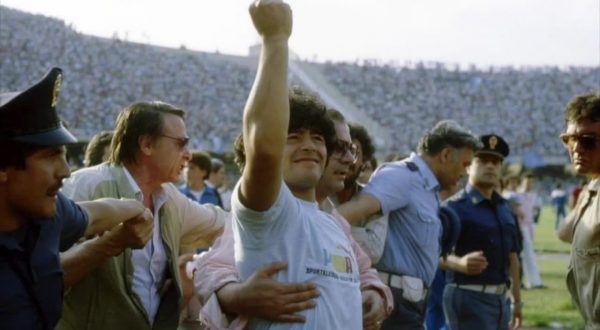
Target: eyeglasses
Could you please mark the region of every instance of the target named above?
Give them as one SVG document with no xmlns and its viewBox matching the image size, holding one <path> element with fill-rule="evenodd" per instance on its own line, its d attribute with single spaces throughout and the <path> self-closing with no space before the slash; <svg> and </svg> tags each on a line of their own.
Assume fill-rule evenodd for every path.
<svg viewBox="0 0 600 330">
<path fill-rule="evenodd" d="M 345 141 L 339 140 L 337 140 L 336 145 L 335 143 L 334 150 L 332 156 L 335 156 L 339 158 L 343 158 L 348 152 L 352 158 L 352 162 L 356 162 L 357 158 L 357 148 L 356 144 Z"/>
<path fill-rule="evenodd" d="M 592 150 L 596 148 L 600 139 L 598 136 L 591 134 L 569 134 L 565 133 L 560 135 L 560 139 L 567 148 L 573 149 L 576 143 L 586 150 Z"/>
<path fill-rule="evenodd" d="M 181 137 L 183 138 L 169 136 L 167 135 L 160 134 L 159 136 L 164 137 L 177 141 L 177 144 L 180 149 L 184 149 L 187 145 L 189 142 L 190 138 L 188 137 Z"/>
</svg>

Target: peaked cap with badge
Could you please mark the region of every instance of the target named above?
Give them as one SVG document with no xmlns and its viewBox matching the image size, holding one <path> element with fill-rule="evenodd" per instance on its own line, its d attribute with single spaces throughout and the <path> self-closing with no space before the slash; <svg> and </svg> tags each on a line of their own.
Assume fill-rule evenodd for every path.
<svg viewBox="0 0 600 330">
<path fill-rule="evenodd" d="M 0 139 L 13 141 L 25 144 L 45 146 L 69 144 L 77 142 L 76 138 L 63 126 L 56 110 L 62 82 L 62 70 L 58 68 L 53 68 L 38 82 L 22 92 L 9 92 L 0 94 Z"/>
<path fill-rule="evenodd" d="M 492 134 L 488 135 L 484 135 L 480 136 L 480 140 L 483 144 L 483 148 L 482 148 L 476 152 L 476 155 L 481 154 L 488 154 L 496 156 L 502 159 L 506 158 L 509 154 L 509 146 L 503 138 L 498 135 Z"/>
</svg>

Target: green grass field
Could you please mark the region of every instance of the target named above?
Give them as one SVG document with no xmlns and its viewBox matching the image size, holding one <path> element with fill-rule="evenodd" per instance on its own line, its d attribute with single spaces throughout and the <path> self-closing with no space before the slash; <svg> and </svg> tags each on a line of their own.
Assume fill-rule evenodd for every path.
<svg viewBox="0 0 600 330">
<path fill-rule="evenodd" d="M 523 313 L 525 327 L 544 328 L 577 329 L 583 329 L 583 323 L 580 315 L 573 305 L 565 284 L 566 273 L 568 264 L 567 254 L 570 248 L 568 244 L 562 242 L 557 239 L 554 230 L 554 214 L 551 207 L 544 207 L 536 231 L 534 244 L 538 255 L 545 254 L 538 263 L 544 284 L 548 286 L 548 289 L 522 291 L 522 297 L 525 302 Z M 564 253 L 560 255 L 550 256 L 546 253 Z"/>
<path fill-rule="evenodd" d="M 556 236 L 554 228 L 555 218 L 554 210 L 551 206 L 547 206 L 542 209 L 539 222 L 536 228 L 536 232 L 534 242 L 535 248 L 538 253 L 543 252 L 561 252 L 568 253 L 570 250 L 570 245 L 559 240 Z"/>
</svg>

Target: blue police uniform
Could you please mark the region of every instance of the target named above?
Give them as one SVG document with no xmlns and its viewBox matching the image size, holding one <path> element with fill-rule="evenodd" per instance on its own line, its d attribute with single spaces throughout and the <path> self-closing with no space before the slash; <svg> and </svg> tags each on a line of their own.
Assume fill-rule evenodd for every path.
<svg viewBox="0 0 600 330">
<path fill-rule="evenodd" d="M 88 224 L 87 214 L 77 205 L 59 192 L 56 207 L 57 213 L 53 218 L 37 220 L 13 232 L 0 232 L 0 324 L 2 329 L 53 329 L 62 314 L 63 280 L 63 274 L 58 251 L 65 251 L 82 237 Z"/>
<path fill-rule="evenodd" d="M 200 199 L 198 200 L 194 194 L 190 190 L 186 185 L 182 185 L 179 189 L 182 193 L 192 200 L 197 202 L 201 204 L 205 204 L 207 203 L 219 206 L 219 207 L 223 208 L 222 201 L 219 193 L 216 188 L 205 186 L 202 194 Z"/>
<path fill-rule="evenodd" d="M 491 199 L 487 199 L 475 188 L 469 184 L 464 189 L 449 199 L 447 205 L 456 212 L 461 220 L 461 231 L 455 249 L 455 255 L 461 256 L 474 251 L 482 251 L 488 262 L 487 268 L 480 275 L 469 275 L 453 272 L 447 272 L 447 285 L 444 294 L 444 307 L 451 329 L 507 329 L 509 322 L 510 312 L 507 307 L 505 294 L 510 286 L 511 279 L 510 268 L 510 253 L 519 253 L 520 247 L 516 217 L 513 213 L 510 202 L 494 192 Z"/>
<path fill-rule="evenodd" d="M 408 159 L 383 165 L 376 171 L 363 191 L 373 196 L 380 202 L 382 214 L 389 213 L 388 230 L 383 255 L 376 266 L 383 281 L 391 287 L 394 298 L 394 310 L 391 315 L 383 324 L 382 329 L 423 329 L 427 291 L 434 277 L 439 260 L 440 249 L 441 224 L 438 216 L 439 204 L 438 192 L 440 187 L 438 180 L 423 159 L 413 152 Z"/>
</svg>

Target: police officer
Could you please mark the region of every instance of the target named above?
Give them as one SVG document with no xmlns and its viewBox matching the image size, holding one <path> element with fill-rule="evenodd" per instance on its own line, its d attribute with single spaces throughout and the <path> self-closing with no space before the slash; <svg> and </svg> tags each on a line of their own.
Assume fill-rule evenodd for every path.
<svg viewBox="0 0 600 330">
<path fill-rule="evenodd" d="M 38 83 L 24 91 L 0 94 L 0 149 L 3 154 L 0 158 L 0 328 L 5 329 L 53 329 L 61 316 L 63 289 L 63 273 L 59 258 L 59 250 L 64 251 L 85 235 L 91 235 L 109 230 L 122 220 L 141 214 L 145 209 L 142 204 L 134 200 L 121 201 L 112 199 L 76 204 L 59 192 L 63 179 L 71 174 L 65 158 L 66 145 L 77 141 L 61 123 L 56 111 L 62 78 L 62 71 L 55 67 Z"/>
<path fill-rule="evenodd" d="M 383 281 L 391 287 L 394 300 L 394 310 L 391 315 L 382 325 L 383 329 L 424 329 L 426 300 L 429 287 L 433 280 L 440 256 L 441 225 L 438 213 L 440 205 L 438 195 L 440 188 L 455 185 L 465 173 L 465 169 L 471 162 L 474 152 L 479 149 L 480 143 L 477 138 L 453 121 L 442 121 L 424 135 L 419 142 L 418 153 L 414 153 L 404 160 L 382 165 L 373 175 L 369 183 L 357 197 L 339 207 L 339 212 L 353 224 L 358 224 L 375 215 L 389 213 L 388 229 L 383 254 L 376 266 Z"/>
<path fill-rule="evenodd" d="M 469 169 L 468 183 L 465 188 L 448 200 L 447 205 L 456 212 L 461 221 L 461 231 L 455 249 L 455 256 L 449 256 L 444 266 L 450 270 L 447 276 L 448 283 L 444 292 L 443 302 L 447 321 L 451 329 L 508 329 L 510 312 L 506 297 L 507 290 L 512 289 L 513 309 L 511 327 L 516 328 L 520 327 L 522 315 L 521 308 L 518 252 L 520 247 L 516 218 L 512 211 L 510 202 L 500 196 L 495 190 L 501 174 L 502 162 L 509 153 L 509 146 L 500 136 L 492 134 L 479 137 L 484 146 L 476 155 Z"/>
</svg>

